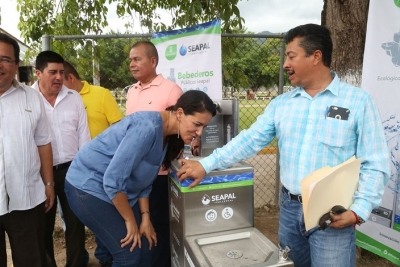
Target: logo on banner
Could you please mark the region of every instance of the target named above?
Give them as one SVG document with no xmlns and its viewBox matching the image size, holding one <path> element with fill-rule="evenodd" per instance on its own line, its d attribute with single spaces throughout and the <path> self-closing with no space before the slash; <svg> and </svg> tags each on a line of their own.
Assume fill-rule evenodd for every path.
<svg viewBox="0 0 400 267">
<path fill-rule="evenodd" d="M 170 61 L 174 60 L 176 58 L 177 52 L 177 45 L 175 44 L 171 45 L 170 45 L 166 48 L 165 55 L 166 59 Z"/>
<path fill-rule="evenodd" d="M 394 0 L 395 5 L 400 8 L 400 0 Z"/>
<path fill-rule="evenodd" d="M 397 67 L 399 67 L 400 65 L 400 32 L 396 33 L 394 33 L 393 42 L 389 42 L 383 43 L 381 47 L 385 50 L 387 55 L 392 58 L 391 59 L 392 63 Z"/>
<path fill-rule="evenodd" d="M 187 47 L 184 45 L 181 46 L 179 50 L 179 54 L 182 56 L 185 56 L 189 51 L 189 53 L 198 54 L 202 53 L 206 50 L 210 49 L 211 48 L 209 43 L 199 43 L 201 44 L 190 45 Z"/>
<path fill-rule="evenodd" d="M 187 47 L 183 45 L 182 45 L 179 51 L 179 52 L 181 56 L 185 56 L 187 52 Z"/>
<path fill-rule="evenodd" d="M 195 52 L 202 51 L 210 49 L 210 47 L 209 43 L 199 43 L 201 44 L 190 45 L 188 48 L 188 52 Z"/>
</svg>

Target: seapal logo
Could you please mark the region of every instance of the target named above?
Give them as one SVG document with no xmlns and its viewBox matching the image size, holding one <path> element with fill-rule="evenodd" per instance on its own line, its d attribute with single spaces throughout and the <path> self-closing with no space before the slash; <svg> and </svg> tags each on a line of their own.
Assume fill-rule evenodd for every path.
<svg viewBox="0 0 400 267">
<path fill-rule="evenodd" d="M 179 50 L 179 52 L 181 56 L 185 56 L 187 52 L 187 47 L 184 45 L 182 45 Z"/>
<path fill-rule="evenodd" d="M 202 201 L 201 199 L 203 205 L 209 205 L 209 204 L 211 201 L 210 197 L 206 194 L 202 197 Z"/>
<path fill-rule="evenodd" d="M 211 197 L 211 201 L 215 203 L 221 203 L 232 202 L 236 197 L 234 193 L 229 193 L 227 194 L 214 195 Z"/>
<path fill-rule="evenodd" d="M 199 43 L 201 44 L 192 45 L 188 46 L 188 52 L 193 52 L 202 51 L 208 49 L 210 49 L 210 47 L 209 43 Z"/>
</svg>

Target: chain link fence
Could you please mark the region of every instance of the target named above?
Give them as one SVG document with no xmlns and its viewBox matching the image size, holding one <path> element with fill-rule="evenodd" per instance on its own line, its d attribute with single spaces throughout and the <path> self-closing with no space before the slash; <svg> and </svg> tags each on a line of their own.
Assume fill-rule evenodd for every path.
<svg viewBox="0 0 400 267">
<path fill-rule="evenodd" d="M 223 83 L 222 92 L 223 98 L 239 98 L 239 130 L 248 129 L 273 98 L 285 91 L 286 84 L 282 67 L 285 48 L 281 35 L 267 34 L 263 35 L 257 34 L 222 34 L 222 65 Z M 111 34 L 109 35 L 62 36 L 43 36 L 43 50 L 52 50 L 57 52 L 76 67 L 81 78 L 93 84 L 100 85 L 111 90 L 124 115 L 125 113 L 126 92 L 135 81 L 130 72 L 128 59 L 131 46 L 139 40 L 151 40 L 151 34 Z M 254 206 L 258 208 L 269 204 L 276 205 L 278 201 L 279 183 L 279 171 L 278 164 L 279 156 L 276 139 L 257 155 L 246 161 L 255 167 Z"/>
</svg>

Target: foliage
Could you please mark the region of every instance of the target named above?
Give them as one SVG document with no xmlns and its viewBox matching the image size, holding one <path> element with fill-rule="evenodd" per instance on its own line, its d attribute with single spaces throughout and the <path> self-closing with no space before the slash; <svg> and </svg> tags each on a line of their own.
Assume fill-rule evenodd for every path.
<svg viewBox="0 0 400 267">
<path fill-rule="evenodd" d="M 241 88 L 250 88 L 256 91 L 262 86 L 267 88 L 279 84 L 280 56 L 280 39 L 276 38 L 263 39 L 251 38 L 222 38 L 222 58 L 223 84 L 225 87 L 238 89 Z M 238 33 L 244 33 L 244 30 L 238 30 Z"/>
<path fill-rule="evenodd" d="M 113 4 L 117 6 L 117 15 L 120 17 L 129 15 L 138 14 L 140 19 L 141 26 L 147 28 L 149 32 L 169 30 L 176 27 L 185 27 L 195 25 L 201 22 L 211 21 L 217 17 L 221 18 L 223 31 L 228 32 L 235 27 L 241 28 L 244 20 L 240 15 L 237 5 L 239 0 L 221 0 L 217 1 L 205 0 L 187 0 L 183 1 L 175 0 L 101 0 L 27 0 L 17 0 L 17 8 L 20 14 L 20 22 L 18 26 L 22 36 L 26 42 L 37 41 L 44 35 L 71 35 L 100 34 L 107 25 L 107 15 L 108 11 L 107 4 Z M 169 10 L 172 17 L 172 25 L 168 26 L 160 21 L 160 15 L 156 12 L 160 9 Z"/>
<path fill-rule="evenodd" d="M 118 39 L 100 39 L 96 41 L 91 40 L 81 41 L 70 41 L 72 40 L 55 41 L 52 46 L 53 50 L 59 53 L 76 68 L 82 80 L 86 80 L 90 83 L 94 83 L 94 76 L 99 79 L 101 86 L 111 89 L 122 88 L 135 82 L 129 70 L 129 65 L 127 60 L 131 46 L 138 40 L 124 38 Z M 118 32 L 111 32 L 108 34 L 121 34 Z"/>
<path fill-rule="evenodd" d="M 99 51 L 103 51 L 99 57 L 100 73 L 100 84 L 113 88 L 117 87 L 119 88 L 123 88 L 136 82 L 133 78 L 129 70 L 129 63 L 128 59 L 130 50 L 132 45 L 139 40 L 129 39 L 103 39 L 98 42 L 97 47 Z"/>
</svg>

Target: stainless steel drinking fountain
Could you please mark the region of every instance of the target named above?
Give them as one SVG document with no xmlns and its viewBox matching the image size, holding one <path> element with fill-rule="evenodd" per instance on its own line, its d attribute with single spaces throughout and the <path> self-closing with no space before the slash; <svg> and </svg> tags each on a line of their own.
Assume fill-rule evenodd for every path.
<svg viewBox="0 0 400 267">
<path fill-rule="evenodd" d="M 172 171 L 169 176 L 170 218 L 171 264 L 176 267 L 224 267 L 247 266 L 257 267 L 266 266 L 293 266 L 292 261 L 279 259 L 279 249 L 254 227 L 254 191 L 253 187 L 254 170 L 252 166 L 244 162 L 237 163 L 227 169 L 211 171 L 200 184 L 193 188 L 188 187 L 192 180 L 186 180 L 180 183 L 175 174 L 180 168 L 178 161 L 174 161 L 171 167 Z M 191 160 L 199 160 L 201 157 L 196 157 Z"/>
</svg>

